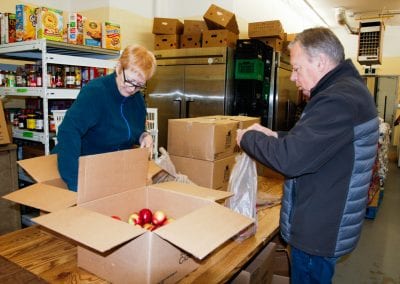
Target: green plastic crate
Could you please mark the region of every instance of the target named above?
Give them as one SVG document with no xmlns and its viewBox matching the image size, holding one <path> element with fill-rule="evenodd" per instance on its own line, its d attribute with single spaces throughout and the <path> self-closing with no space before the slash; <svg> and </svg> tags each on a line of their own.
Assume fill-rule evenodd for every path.
<svg viewBox="0 0 400 284">
<path fill-rule="evenodd" d="M 256 80 L 263 81 L 264 79 L 264 62 L 259 59 L 237 59 L 235 63 L 235 79 Z"/>
</svg>

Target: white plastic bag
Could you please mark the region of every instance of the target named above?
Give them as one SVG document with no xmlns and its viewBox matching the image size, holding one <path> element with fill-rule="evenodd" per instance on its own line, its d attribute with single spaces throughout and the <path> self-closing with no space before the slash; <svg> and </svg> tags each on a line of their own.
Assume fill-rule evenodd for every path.
<svg viewBox="0 0 400 284">
<path fill-rule="evenodd" d="M 161 174 L 156 177 L 156 179 L 153 179 L 153 183 L 158 183 L 170 181 L 175 181 L 180 183 L 193 184 L 194 184 L 187 176 L 177 172 L 175 167 L 171 160 L 169 155 L 167 151 L 162 147 L 160 147 L 159 150 L 161 154 L 161 156 L 160 157 L 155 159 L 155 163 L 164 170 L 164 174 Z"/>
<path fill-rule="evenodd" d="M 256 208 L 257 196 L 257 176 L 256 163 L 245 153 L 241 153 L 236 158 L 236 163 L 230 176 L 228 187 L 228 191 L 235 194 L 227 201 L 227 206 L 236 212 L 240 213 L 254 220 L 254 224 L 247 228 L 236 236 L 234 240 L 242 241 L 255 234 L 257 229 L 257 212 Z"/>
</svg>

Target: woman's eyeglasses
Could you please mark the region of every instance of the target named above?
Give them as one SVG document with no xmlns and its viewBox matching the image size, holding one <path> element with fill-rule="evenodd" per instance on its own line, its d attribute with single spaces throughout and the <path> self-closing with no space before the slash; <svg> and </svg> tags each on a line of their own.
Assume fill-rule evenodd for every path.
<svg viewBox="0 0 400 284">
<path fill-rule="evenodd" d="M 134 81 L 130 80 L 127 80 L 126 78 L 125 71 L 124 69 L 122 70 L 124 82 L 125 84 L 131 86 L 129 87 L 133 87 L 141 89 L 145 89 L 146 87 L 146 85 L 144 84 L 140 84 Z"/>
</svg>

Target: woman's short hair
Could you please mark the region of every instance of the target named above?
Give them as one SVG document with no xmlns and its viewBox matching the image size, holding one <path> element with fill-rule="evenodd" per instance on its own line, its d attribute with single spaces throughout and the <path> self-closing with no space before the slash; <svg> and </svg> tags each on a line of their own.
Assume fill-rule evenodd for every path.
<svg viewBox="0 0 400 284">
<path fill-rule="evenodd" d="M 124 69 L 132 69 L 141 74 L 144 78 L 146 80 L 150 79 L 153 75 L 156 69 L 156 60 L 153 53 L 148 50 L 144 47 L 139 45 L 129 45 L 123 50 L 119 60 L 121 70 L 117 70 L 120 72 Z"/>
</svg>

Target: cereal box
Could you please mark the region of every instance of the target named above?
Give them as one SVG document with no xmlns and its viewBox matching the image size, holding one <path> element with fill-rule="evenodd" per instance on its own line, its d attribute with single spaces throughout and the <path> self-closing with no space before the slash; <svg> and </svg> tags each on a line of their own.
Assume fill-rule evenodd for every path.
<svg viewBox="0 0 400 284">
<path fill-rule="evenodd" d="M 101 22 L 97 21 L 89 20 L 88 19 L 84 21 L 83 30 L 83 35 L 84 45 L 101 47 L 102 35 L 102 33 L 101 28 L 102 30 Z"/>
<path fill-rule="evenodd" d="M 32 40 L 36 39 L 36 25 L 37 21 L 36 12 L 36 7 L 28 5 L 22 4 L 17 4 L 16 7 L 16 41 L 21 41 Z"/>
<path fill-rule="evenodd" d="M 0 44 L 5 44 L 12 43 L 16 41 L 16 32 L 15 28 L 16 22 L 16 15 L 12 13 L 0 13 Z"/>
<path fill-rule="evenodd" d="M 121 31 L 120 26 L 121 25 L 105 21 L 102 25 L 102 47 L 104 48 L 116 50 L 120 50 L 121 48 Z"/>
<path fill-rule="evenodd" d="M 43 7 L 37 8 L 37 26 L 36 24 L 37 38 L 44 38 L 55 41 L 63 41 L 63 12 L 60 10 Z"/>
<path fill-rule="evenodd" d="M 83 18 L 81 14 L 77 13 L 70 13 L 69 18 L 67 41 L 68 43 L 77 44 L 83 45 Z"/>
</svg>

